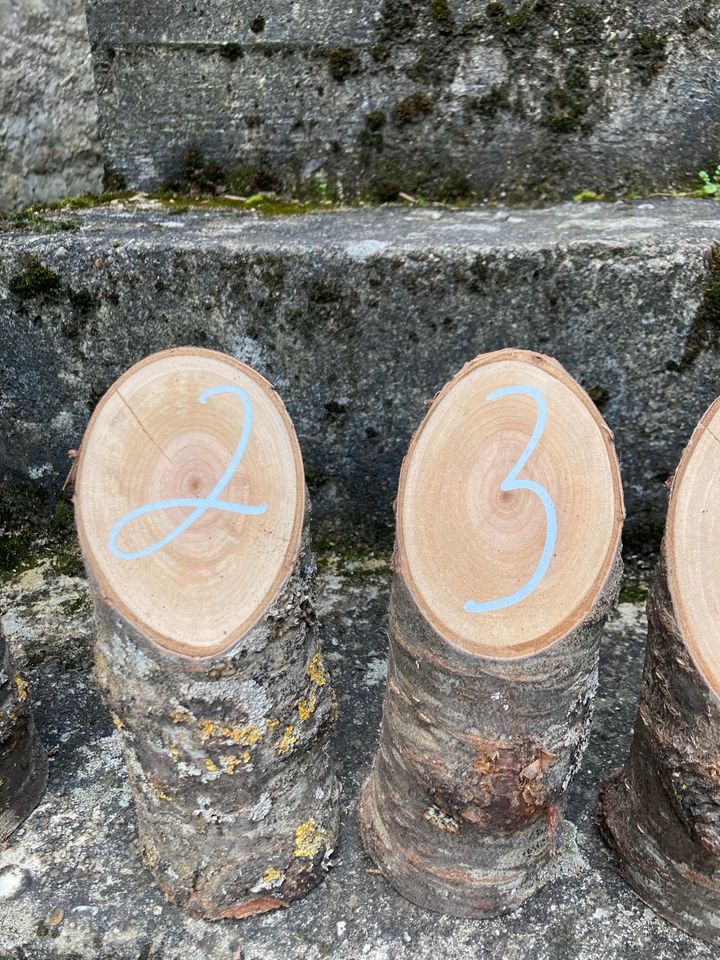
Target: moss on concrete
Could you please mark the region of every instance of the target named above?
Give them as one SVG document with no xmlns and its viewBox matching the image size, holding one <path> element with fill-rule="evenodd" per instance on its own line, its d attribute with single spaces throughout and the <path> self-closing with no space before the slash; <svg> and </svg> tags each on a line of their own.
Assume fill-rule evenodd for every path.
<svg viewBox="0 0 720 960">
<path fill-rule="evenodd" d="M 31 255 L 27 259 L 25 270 L 12 276 L 9 281 L 8 288 L 13 295 L 22 300 L 54 294 L 60 289 L 61 285 L 60 277 L 41 262 L 38 257 Z"/>
<path fill-rule="evenodd" d="M 337 81 L 343 81 L 353 74 L 359 73 L 362 68 L 362 64 L 358 55 L 352 48 L 346 47 L 340 47 L 329 52 L 327 56 L 327 66 L 329 74 Z"/>
</svg>

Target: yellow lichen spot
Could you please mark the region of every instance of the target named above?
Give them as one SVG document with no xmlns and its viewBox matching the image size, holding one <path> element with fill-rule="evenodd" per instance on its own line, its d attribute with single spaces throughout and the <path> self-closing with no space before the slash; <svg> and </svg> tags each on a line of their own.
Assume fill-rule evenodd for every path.
<svg viewBox="0 0 720 960">
<path fill-rule="evenodd" d="M 229 755 L 223 758 L 223 763 L 226 774 L 233 775 L 237 766 L 241 764 L 243 760 L 234 755 Z M 249 754 L 247 754 L 249 760 Z"/>
<path fill-rule="evenodd" d="M 177 709 L 170 713 L 170 717 L 174 724 L 178 724 L 186 722 L 189 716 L 188 710 L 181 709 Z"/>
<path fill-rule="evenodd" d="M 178 744 L 172 744 L 170 748 L 170 753 L 173 759 L 177 762 L 181 756 L 181 752 L 177 745 Z"/>
<path fill-rule="evenodd" d="M 282 877 L 282 873 L 274 867 L 268 867 L 263 875 L 262 882 L 264 886 L 269 886 Z"/>
<path fill-rule="evenodd" d="M 293 725 L 287 725 L 281 738 L 277 745 L 277 752 L 282 755 L 289 753 L 292 749 L 297 740 L 297 736 L 293 733 L 295 729 Z"/>
<path fill-rule="evenodd" d="M 319 826 L 313 817 L 296 828 L 295 835 L 295 847 L 294 854 L 296 858 L 301 858 L 314 859 L 323 847 L 326 846 L 327 836 L 325 831 Z"/>
<path fill-rule="evenodd" d="M 4 779 L 0 777 L 0 787 L 1 787 L 5 784 L 5 780 Z"/>
<path fill-rule="evenodd" d="M 220 772 L 218 767 L 211 758 L 205 758 L 204 762 L 205 766 L 209 772 L 213 773 Z"/>
<path fill-rule="evenodd" d="M 201 730 L 201 739 L 206 740 L 213 736 L 217 730 L 219 726 L 217 722 L 210 720 L 203 722 Z"/>
<path fill-rule="evenodd" d="M 311 717 L 316 710 L 317 702 L 315 692 L 313 691 L 308 698 L 300 701 L 298 705 L 298 711 L 301 721 L 305 721 Z"/>
<path fill-rule="evenodd" d="M 112 713 L 112 720 L 113 724 L 118 731 L 121 731 L 125 729 L 125 724 L 117 714 Z"/>
<path fill-rule="evenodd" d="M 19 699 L 22 701 L 26 700 L 28 696 L 28 685 L 24 678 L 23 679 L 18 673 L 15 677 L 15 681 L 18 692 Z"/>
<path fill-rule="evenodd" d="M 319 652 L 315 654 L 307 668 L 307 674 L 317 686 L 324 686 L 327 682 L 327 674 L 324 665 L 321 653 Z"/>
<path fill-rule="evenodd" d="M 251 755 L 248 751 L 244 751 L 241 756 L 241 758 L 244 764 L 246 764 L 250 763 L 251 759 Z"/>
<path fill-rule="evenodd" d="M 271 731 L 275 729 L 280 725 L 280 721 L 276 719 L 271 719 L 267 721 L 267 728 Z"/>
<path fill-rule="evenodd" d="M 220 738 L 229 739 L 244 746 L 251 746 L 256 744 L 262 740 L 264 735 L 258 726 L 254 725 L 246 727 L 225 727 L 220 732 Z"/>
<path fill-rule="evenodd" d="M 154 868 L 159 863 L 159 855 L 152 840 L 146 838 L 144 842 L 144 853 L 146 862 L 150 868 Z"/>
<path fill-rule="evenodd" d="M 172 797 L 163 791 L 157 786 L 155 784 L 151 784 L 154 791 L 158 798 L 167 801 L 172 801 Z"/>
</svg>

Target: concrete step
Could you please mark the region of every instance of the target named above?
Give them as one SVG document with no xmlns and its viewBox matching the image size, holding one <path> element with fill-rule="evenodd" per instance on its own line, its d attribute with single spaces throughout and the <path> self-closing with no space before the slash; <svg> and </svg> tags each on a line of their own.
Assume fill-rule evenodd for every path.
<svg viewBox="0 0 720 960">
<path fill-rule="evenodd" d="M 600 191 L 657 188 L 678 180 L 696 180 L 699 168 L 716 163 L 720 101 L 713 93 L 720 83 L 719 3 L 690 0 L 628 3 L 624 0 L 507 0 L 480 4 L 464 0 L 360 0 L 348 5 L 327 0 L 267 1 L 261 5 L 220 0 L 86 0 L 101 132 L 108 171 L 131 187 L 151 188 L 180 172 L 183 157 L 194 146 L 240 180 L 235 192 L 273 188 L 309 192 L 325 183 L 342 196 L 367 195 L 385 201 L 404 191 L 447 200 L 469 195 L 571 196 L 585 187 Z"/>
<path fill-rule="evenodd" d="M 373 208 L 273 218 L 197 209 L 178 216 L 166 209 L 98 208 L 78 212 L 79 229 L 44 233 L 16 230 L 3 233 L 0 248 L 0 319 L 3 335 L 3 439 L 0 445 L 0 477 L 11 513 L 22 513 L 41 491 L 57 492 L 68 473 L 67 450 L 78 446 L 93 406 L 119 373 L 148 353 L 180 343 L 218 348 L 254 365 L 277 386 L 297 424 L 320 532 L 338 539 L 385 546 L 392 540 L 392 507 L 400 463 L 429 398 L 474 354 L 511 345 L 553 354 L 588 389 L 614 431 L 623 469 L 628 513 L 627 537 L 633 546 L 657 546 L 666 507 L 665 485 L 699 416 L 720 390 L 718 355 L 720 312 L 720 263 L 713 256 L 720 239 L 720 206 L 710 201 L 670 200 L 635 204 L 568 204 L 542 209 Z"/>
</svg>

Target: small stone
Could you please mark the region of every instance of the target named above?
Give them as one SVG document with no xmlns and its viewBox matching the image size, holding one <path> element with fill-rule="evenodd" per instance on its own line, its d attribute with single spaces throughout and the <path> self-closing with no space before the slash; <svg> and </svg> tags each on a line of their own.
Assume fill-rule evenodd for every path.
<svg viewBox="0 0 720 960">
<path fill-rule="evenodd" d="M 58 908 L 47 918 L 47 925 L 52 927 L 56 927 L 60 925 L 64 918 L 65 914 L 63 908 Z"/>
<path fill-rule="evenodd" d="M 28 871 L 22 868 L 13 865 L 0 868 L 0 900 L 12 900 L 20 893 L 30 885 L 30 875 Z"/>
<path fill-rule="evenodd" d="M 412 939 L 411 935 L 408 931 L 404 931 L 402 935 L 402 937 L 403 941 L 407 944 L 411 943 Z"/>
<path fill-rule="evenodd" d="M 95 267 L 98 269 L 102 268 L 104 263 L 103 259 L 98 257 L 95 261 Z"/>
<path fill-rule="evenodd" d="M 153 909 L 152 913 L 153 911 L 154 916 L 160 916 L 163 912 L 163 907 L 159 905 L 156 905 Z"/>
<path fill-rule="evenodd" d="M 336 935 L 339 940 L 345 939 L 346 934 L 346 929 L 347 923 L 343 920 L 337 922 L 336 927 Z"/>
</svg>

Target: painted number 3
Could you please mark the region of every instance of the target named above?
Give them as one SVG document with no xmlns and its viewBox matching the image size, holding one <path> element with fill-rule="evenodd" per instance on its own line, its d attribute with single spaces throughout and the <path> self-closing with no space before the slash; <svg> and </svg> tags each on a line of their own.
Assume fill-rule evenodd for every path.
<svg viewBox="0 0 720 960">
<path fill-rule="evenodd" d="M 464 608 L 468 613 L 478 613 L 489 612 L 510 607 L 528 598 L 538 587 L 544 578 L 550 565 L 557 538 L 557 520 L 554 502 L 546 489 L 539 483 L 527 480 L 519 480 L 518 476 L 538 444 L 546 427 L 548 411 L 546 399 L 537 388 L 527 385 L 519 385 L 502 388 L 489 394 L 487 400 L 494 400 L 513 395 L 523 395 L 531 397 L 537 405 L 538 415 L 533 433 L 523 453 L 501 485 L 501 491 L 528 490 L 535 494 L 541 501 L 545 510 L 547 523 L 545 543 L 541 558 L 533 575 L 527 583 L 514 593 L 498 599 L 478 602 L 472 599 L 467 601 Z"/>
</svg>

